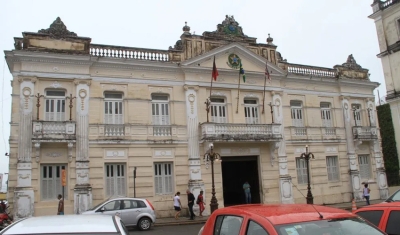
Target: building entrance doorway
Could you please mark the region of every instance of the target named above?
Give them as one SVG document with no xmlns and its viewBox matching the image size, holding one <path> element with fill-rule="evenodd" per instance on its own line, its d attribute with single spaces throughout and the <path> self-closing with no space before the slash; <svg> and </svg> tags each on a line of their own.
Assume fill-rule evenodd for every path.
<svg viewBox="0 0 400 235">
<path fill-rule="evenodd" d="M 241 204 L 245 204 L 245 197 L 243 189 L 243 185 L 247 180 L 251 187 L 252 203 L 260 203 L 260 195 L 259 182 L 258 165 L 257 156 L 244 156 L 242 157 L 222 157 L 222 161 L 221 165 L 222 171 L 223 188 L 224 206 L 229 206 Z"/>
</svg>

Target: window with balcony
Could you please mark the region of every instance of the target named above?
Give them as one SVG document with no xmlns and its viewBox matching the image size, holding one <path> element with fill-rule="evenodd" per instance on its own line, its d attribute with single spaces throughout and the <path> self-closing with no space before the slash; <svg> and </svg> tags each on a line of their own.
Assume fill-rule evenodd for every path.
<svg viewBox="0 0 400 235">
<path fill-rule="evenodd" d="M 120 93 L 110 93 L 106 92 L 104 95 L 104 102 L 105 106 L 104 111 L 104 123 L 107 124 L 123 124 L 123 119 L 122 98 L 122 94 Z"/>
<path fill-rule="evenodd" d="M 321 114 L 322 126 L 325 127 L 332 127 L 332 121 L 331 108 L 331 104 L 326 102 L 321 102 L 320 104 Z"/>
<path fill-rule="evenodd" d="M 291 110 L 291 114 L 292 122 L 293 126 L 298 127 L 304 127 L 303 114 L 303 110 L 302 103 L 301 101 L 297 101 L 291 100 L 293 101 L 290 101 Z"/>
<path fill-rule="evenodd" d="M 107 197 L 114 196 L 112 195 L 117 195 L 126 196 L 126 175 L 125 164 L 105 164 L 105 192 Z"/>
<path fill-rule="evenodd" d="M 307 164 L 305 160 L 299 157 L 296 158 L 296 162 L 297 178 L 298 184 L 306 184 L 308 183 L 307 174 Z"/>
<path fill-rule="evenodd" d="M 171 136 L 170 118 L 169 99 L 168 95 L 160 94 L 152 94 L 152 117 L 153 131 L 153 135 L 158 136 Z"/>
<path fill-rule="evenodd" d="M 48 121 L 65 121 L 65 100 L 66 98 L 65 91 L 61 90 L 46 90 L 45 105 L 45 120 Z"/>
<path fill-rule="evenodd" d="M 363 179 L 370 179 L 371 177 L 371 168 L 370 159 L 369 155 L 359 155 L 358 158 L 359 163 L 360 177 Z"/>
<path fill-rule="evenodd" d="M 357 104 L 353 104 L 352 106 L 353 112 L 353 118 L 357 126 L 361 126 L 362 125 L 361 116 L 361 105 Z"/>
<path fill-rule="evenodd" d="M 338 157 L 336 156 L 328 156 L 326 157 L 327 171 L 328 177 L 328 181 L 338 181 L 339 179 L 339 172 Z"/>
<path fill-rule="evenodd" d="M 244 108 L 245 114 L 246 124 L 257 124 L 259 123 L 259 119 L 258 106 L 257 100 L 253 99 L 244 99 Z"/>
<path fill-rule="evenodd" d="M 217 123 L 225 123 L 227 122 L 226 103 L 224 98 L 211 98 L 211 121 Z"/>
<path fill-rule="evenodd" d="M 154 176 L 155 184 L 154 182 L 155 194 L 157 195 L 173 194 L 173 184 L 172 167 L 172 163 L 154 163 Z"/>
<path fill-rule="evenodd" d="M 57 196 L 62 193 L 61 175 L 61 171 L 62 169 L 66 169 L 66 165 L 41 165 L 41 190 L 40 197 L 41 195 L 41 200 L 57 200 Z M 67 186 L 65 186 L 64 191 L 64 198 L 68 200 L 68 176 L 67 179 Z"/>
</svg>

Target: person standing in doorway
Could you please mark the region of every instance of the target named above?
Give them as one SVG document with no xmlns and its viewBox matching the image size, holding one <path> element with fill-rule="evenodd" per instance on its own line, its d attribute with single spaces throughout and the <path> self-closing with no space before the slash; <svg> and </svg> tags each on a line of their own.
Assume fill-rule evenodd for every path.
<svg viewBox="0 0 400 235">
<path fill-rule="evenodd" d="M 178 220 L 181 210 L 180 192 L 178 191 L 175 195 L 173 199 L 174 203 L 174 208 L 176 212 L 175 217 L 176 220 Z"/>
<path fill-rule="evenodd" d="M 58 211 L 57 215 L 64 215 L 64 200 L 61 194 L 59 194 L 57 198 L 58 198 L 59 201 L 58 206 Z"/>
<path fill-rule="evenodd" d="M 190 216 L 190 220 L 194 220 L 195 216 L 194 211 L 193 213 L 193 208 L 195 200 L 195 198 L 193 194 L 191 193 L 189 189 L 187 189 L 187 192 L 188 204 Z"/>
<path fill-rule="evenodd" d="M 363 190 L 363 196 L 366 200 L 366 205 L 370 205 L 370 200 L 369 202 L 370 194 L 370 189 L 368 188 L 368 184 L 366 183 L 363 185 L 365 186 Z"/>
<path fill-rule="evenodd" d="M 251 202 L 251 195 L 250 186 L 247 180 L 243 185 L 243 188 L 245 196 L 245 202 L 248 204 L 252 203 Z"/>
<path fill-rule="evenodd" d="M 205 209 L 205 205 L 203 196 L 203 192 L 201 189 L 199 196 L 198 194 L 197 202 L 195 202 L 199 205 L 199 209 L 200 211 L 199 215 L 200 217 L 204 216 L 202 214 Z"/>
</svg>

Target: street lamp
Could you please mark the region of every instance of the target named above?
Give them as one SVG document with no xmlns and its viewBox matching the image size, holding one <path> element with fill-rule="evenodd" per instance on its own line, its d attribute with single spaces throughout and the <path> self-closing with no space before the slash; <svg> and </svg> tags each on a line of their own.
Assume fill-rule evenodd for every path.
<svg viewBox="0 0 400 235">
<path fill-rule="evenodd" d="M 307 189 L 308 190 L 306 200 L 307 200 L 307 204 L 313 204 L 313 196 L 311 191 L 310 182 L 310 176 L 309 161 L 311 156 L 313 160 L 314 158 L 314 157 L 313 153 L 309 152 L 308 149 L 308 145 L 306 145 L 306 152 L 301 154 L 300 158 L 305 160 L 306 161 L 307 173 L 308 186 Z"/>
<path fill-rule="evenodd" d="M 214 148 L 213 144 L 209 144 L 210 150 L 205 153 L 203 159 L 207 162 L 205 163 L 211 162 L 212 183 L 212 197 L 210 203 L 210 209 L 212 214 L 217 208 L 218 210 L 218 202 L 216 197 L 215 196 L 216 192 L 215 194 L 214 174 L 214 161 L 222 160 L 220 154 L 214 152 L 213 148 Z"/>
</svg>

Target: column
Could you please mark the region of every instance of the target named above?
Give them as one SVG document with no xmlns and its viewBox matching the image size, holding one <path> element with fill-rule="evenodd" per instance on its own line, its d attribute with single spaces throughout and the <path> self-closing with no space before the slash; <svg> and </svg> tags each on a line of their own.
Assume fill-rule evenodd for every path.
<svg viewBox="0 0 400 235">
<path fill-rule="evenodd" d="M 32 216 L 34 215 L 34 191 L 32 187 L 32 165 L 31 161 L 32 151 L 32 124 L 34 100 L 34 84 L 37 80 L 34 78 L 18 78 L 20 85 L 20 107 L 19 114 L 20 112 L 19 129 L 19 139 L 17 160 L 17 185 L 14 190 L 14 220 Z"/>
<path fill-rule="evenodd" d="M 291 176 L 289 175 L 288 168 L 285 139 L 284 132 L 283 112 L 282 105 L 282 98 L 280 94 L 272 91 L 272 99 L 274 120 L 275 123 L 280 124 L 280 132 L 282 135 L 282 140 L 276 143 L 275 147 L 278 147 L 278 156 L 279 178 L 280 191 L 281 199 L 281 203 L 286 204 L 290 204 L 294 203 L 292 188 Z M 272 149 L 275 146 L 271 145 Z"/>
<path fill-rule="evenodd" d="M 349 161 L 350 174 L 351 190 L 355 200 L 358 201 L 362 200 L 362 191 L 361 184 L 360 175 L 356 158 L 356 154 L 355 149 L 357 145 L 361 144 L 360 141 L 355 142 L 353 134 L 352 126 L 351 122 L 352 118 L 352 110 L 351 106 L 347 97 L 342 97 L 342 102 L 344 118 L 344 122 L 346 138 L 347 150 L 347 154 Z"/>
<path fill-rule="evenodd" d="M 189 178 L 188 186 L 189 190 L 193 193 L 197 200 L 200 190 L 204 191 L 203 196 L 206 202 L 206 195 L 204 183 L 201 177 L 201 159 L 199 145 L 199 131 L 198 110 L 197 105 L 199 101 L 197 95 L 198 87 L 194 86 L 184 85 L 185 92 L 187 116 L 188 156 Z M 194 211 L 198 211 L 200 209 L 196 203 L 194 206 Z M 204 211 L 203 215 L 208 215 L 209 213 L 206 206 L 206 210 Z"/>
<path fill-rule="evenodd" d="M 74 213 L 79 214 L 87 210 L 91 207 L 92 203 L 92 189 L 90 185 L 89 178 L 89 140 L 88 136 L 89 124 L 89 92 L 90 80 L 75 80 L 77 98 L 76 99 L 76 162 L 76 184 L 74 190 Z"/>
</svg>

